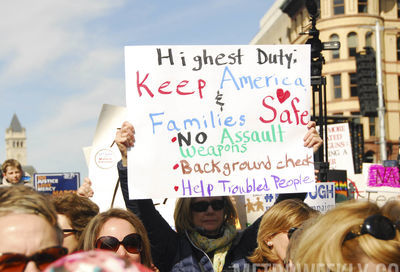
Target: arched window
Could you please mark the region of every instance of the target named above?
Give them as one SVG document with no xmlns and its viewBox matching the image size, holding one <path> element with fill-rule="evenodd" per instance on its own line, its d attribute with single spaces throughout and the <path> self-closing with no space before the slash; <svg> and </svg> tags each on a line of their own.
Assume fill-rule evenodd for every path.
<svg viewBox="0 0 400 272">
<path fill-rule="evenodd" d="M 356 56 L 358 43 L 357 34 L 354 32 L 352 32 L 348 34 L 347 39 L 348 41 L 349 57 Z"/>
<path fill-rule="evenodd" d="M 339 49 L 337 50 L 333 50 L 332 53 L 332 59 L 339 59 L 340 57 L 340 53 Z M 336 34 L 332 34 L 330 37 L 330 41 L 339 41 L 339 36 Z"/>
<path fill-rule="evenodd" d="M 358 0 L 358 13 L 367 13 L 368 11 L 368 0 Z"/>
<path fill-rule="evenodd" d="M 372 47 L 372 37 L 373 33 L 371 32 L 367 32 L 365 36 L 365 43 L 367 47 Z"/>
<path fill-rule="evenodd" d="M 344 9 L 345 11 L 344 4 L 344 0 L 333 0 L 333 7 L 334 15 L 337 15 L 344 14 Z"/>
</svg>

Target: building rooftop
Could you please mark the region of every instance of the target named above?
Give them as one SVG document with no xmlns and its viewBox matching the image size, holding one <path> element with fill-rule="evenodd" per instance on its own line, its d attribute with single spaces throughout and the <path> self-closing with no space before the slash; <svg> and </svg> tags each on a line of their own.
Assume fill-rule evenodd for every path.
<svg viewBox="0 0 400 272">
<path fill-rule="evenodd" d="M 11 129 L 11 131 L 16 132 L 22 132 L 23 130 L 23 129 L 16 114 L 14 112 L 13 118 L 12 116 L 12 121 L 11 121 L 9 129 Z"/>
</svg>

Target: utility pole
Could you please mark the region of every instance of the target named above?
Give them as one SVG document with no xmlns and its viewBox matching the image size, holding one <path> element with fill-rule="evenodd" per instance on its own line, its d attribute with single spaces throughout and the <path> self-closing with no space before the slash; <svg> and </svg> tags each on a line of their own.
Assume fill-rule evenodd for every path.
<svg viewBox="0 0 400 272">
<path fill-rule="evenodd" d="M 381 28 L 378 19 L 375 26 L 376 40 L 376 74 L 377 78 L 378 96 L 378 107 L 379 129 L 380 133 L 379 135 L 380 155 L 381 163 L 383 163 L 387 158 L 386 146 L 385 131 L 385 114 L 384 99 L 383 92 L 382 69 L 381 45 L 380 32 Z"/>
<path fill-rule="evenodd" d="M 379 138 L 380 156 L 380 160 L 382 164 L 387 159 L 386 142 L 386 135 L 385 137 L 386 132 L 385 127 L 385 111 L 383 90 L 382 69 L 381 43 L 380 31 L 386 28 L 380 27 L 379 20 L 377 20 L 375 26 L 369 26 L 365 25 L 359 27 L 371 29 L 375 31 L 376 43 L 376 74 L 378 97 L 378 106 L 377 110 L 379 122 Z"/>
</svg>

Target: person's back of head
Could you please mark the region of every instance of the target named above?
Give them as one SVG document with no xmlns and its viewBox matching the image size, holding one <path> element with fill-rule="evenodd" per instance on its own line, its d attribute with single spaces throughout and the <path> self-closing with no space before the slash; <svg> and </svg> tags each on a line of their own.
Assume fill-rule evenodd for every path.
<svg viewBox="0 0 400 272">
<path fill-rule="evenodd" d="M 312 265 L 321 264 L 326 266 L 320 267 L 321 271 L 333 271 L 351 267 L 356 270 L 365 269 L 365 265 L 374 265 L 381 264 L 386 266 L 400 263 L 400 236 L 393 223 L 388 218 L 383 216 L 380 208 L 374 203 L 363 201 L 349 201 L 340 204 L 335 208 L 320 217 L 314 225 L 305 230 L 301 237 L 293 257 L 293 262 L 297 271 L 305 271 L 311 268 Z M 336 267 L 331 267 L 327 264 L 332 264 Z"/>
<path fill-rule="evenodd" d="M 391 200 L 387 202 L 382 206 L 382 214 L 391 219 L 391 220 L 399 225 L 400 225 L 400 200 Z"/>
<path fill-rule="evenodd" d="M 151 272 L 152 270 L 140 264 L 131 262 L 126 258 L 119 256 L 112 252 L 103 250 L 91 250 L 87 251 L 77 252 L 73 254 L 68 255 L 56 261 L 46 268 L 45 272 L 73 272 L 77 271 L 82 272 L 112 272 L 116 271 L 123 272 Z"/>
</svg>

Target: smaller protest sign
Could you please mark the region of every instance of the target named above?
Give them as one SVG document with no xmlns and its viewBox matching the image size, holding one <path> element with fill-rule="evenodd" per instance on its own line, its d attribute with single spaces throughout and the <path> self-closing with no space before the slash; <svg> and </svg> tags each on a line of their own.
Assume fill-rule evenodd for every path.
<svg viewBox="0 0 400 272">
<path fill-rule="evenodd" d="M 325 182 L 323 183 L 315 183 L 315 192 L 308 192 L 304 201 L 307 204 L 314 209 L 324 213 L 329 210 L 335 207 L 335 182 Z M 265 195 L 261 195 L 245 196 L 246 202 L 247 224 L 251 224 L 274 204 L 279 194 L 267 194 Z"/>
<path fill-rule="evenodd" d="M 368 176 L 368 186 L 373 187 L 381 187 L 386 186 L 384 187 L 400 188 L 399 168 L 395 167 L 386 167 L 382 165 L 374 164 L 369 167 Z"/>
<path fill-rule="evenodd" d="M 80 182 L 80 173 L 76 172 L 69 172 L 65 173 L 34 173 L 34 185 L 35 189 L 39 192 L 48 194 L 55 195 L 66 193 L 71 193 L 76 192 L 79 186 Z"/>
</svg>

